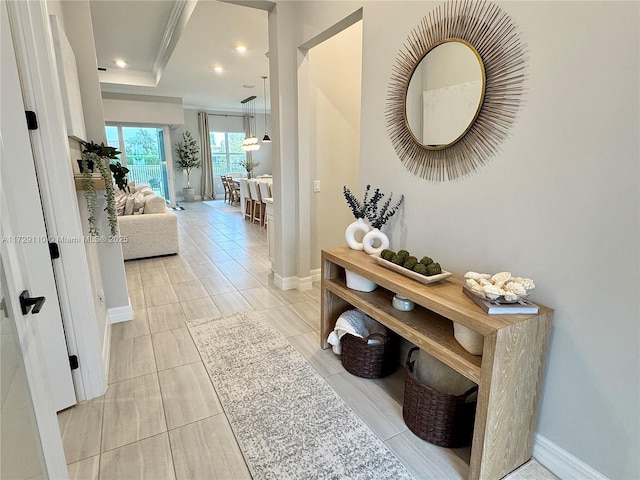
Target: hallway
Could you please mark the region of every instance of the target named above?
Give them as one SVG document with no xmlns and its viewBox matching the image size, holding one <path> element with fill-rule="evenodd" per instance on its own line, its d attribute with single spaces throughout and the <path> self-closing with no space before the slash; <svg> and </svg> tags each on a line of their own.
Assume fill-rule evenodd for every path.
<svg viewBox="0 0 640 480">
<path fill-rule="evenodd" d="M 266 229 L 243 220 L 240 209 L 219 201 L 185 203 L 185 211 L 178 211 L 181 251 L 179 255 L 126 262 L 128 288 L 135 320 L 112 325 L 109 385 L 106 395 L 61 412 L 58 416 L 71 478 L 80 480 L 107 479 L 243 479 L 251 477 L 231 428 L 186 325 L 187 320 L 207 318 L 250 309 L 260 310 L 267 322 L 289 341 L 418 478 L 463 479 L 467 477 L 469 448 L 444 449 L 420 440 L 408 430 L 402 419 L 404 368 L 384 379 L 366 380 L 348 374 L 331 350 L 319 348 L 320 308 L 320 284 L 308 291 L 281 291 L 274 285 L 267 256 Z M 514 474 L 511 478 L 555 478 L 534 462 L 528 468 L 529 476 Z"/>
</svg>

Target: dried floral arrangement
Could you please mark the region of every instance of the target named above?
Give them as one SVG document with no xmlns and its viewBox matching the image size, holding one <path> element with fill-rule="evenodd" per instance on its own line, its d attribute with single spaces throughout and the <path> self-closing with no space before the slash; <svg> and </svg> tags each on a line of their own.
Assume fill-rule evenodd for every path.
<svg viewBox="0 0 640 480">
<path fill-rule="evenodd" d="M 378 187 L 373 191 L 373 195 L 369 198 L 371 187 L 370 185 L 366 185 L 365 194 L 361 203 L 345 185 L 343 189 L 344 196 L 356 219 L 367 219 L 373 228 L 380 229 L 398 210 L 404 199 L 404 195 L 401 195 L 400 200 L 391 208 L 391 204 L 393 197 L 392 192 L 380 208 L 379 203 L 385 196 Z"/>
</svg>

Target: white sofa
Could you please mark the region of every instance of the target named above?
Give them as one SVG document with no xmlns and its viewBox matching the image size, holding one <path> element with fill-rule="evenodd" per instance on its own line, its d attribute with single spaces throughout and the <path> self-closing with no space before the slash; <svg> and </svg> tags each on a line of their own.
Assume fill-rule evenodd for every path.
<svg viewBox="0 0 640 480">
<path fill-rule="evenodd" d="M 142 198 L 143 208 L 137 207 L 142 213 L 118 215 L 118 220 L 120 235 L 124 239 L 122 244 L 124 260 L 128 260 L 179 253 L 178 227 L 176 215 L 166 207 L 165 199 L 148 193 Z M 124 196 L 129 198 L 124 203 L 133 208 L 132 195 Z M 144 187 L 140 187 L 137 191 L 144 191 Z M 140 196 L 136 201 L 136 207 L 139 203 Z M 119 203 L 123 203 L 122 198 Z"/>
</svg>

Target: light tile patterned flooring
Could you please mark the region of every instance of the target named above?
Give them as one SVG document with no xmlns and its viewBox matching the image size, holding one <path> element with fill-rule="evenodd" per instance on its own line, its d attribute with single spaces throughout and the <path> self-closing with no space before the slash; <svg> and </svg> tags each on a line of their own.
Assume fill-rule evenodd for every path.
<svg viewBox="0 0 640 480">
<path fill-rule="evenodd" d="M 251 478 L 229 424 L 184 321 L 251 309 L 261 310 L 266 320 L 294 346 L 419 479 L 465 479 L 468 473 L 468 449 L 452 450 L 437 447 L 415 437 L 402 421 L 403 370 L 379 381 L 360 379 L 345 372 L 338 358 L 330 351 L 319 348 L 320 308 L 320 289 L 317 283 L 311 291 L 281 291 L 274 285 L 269 266 L 265 229 L 243 220 L 238 208 L 216 201 L 185 204 L 185 210 L 178 212 L 181 251 L 180 255 L 126 262 L 127 282 L 135 319 L 112 326 L 111 359 L 107 395 L 65 410 L 58 415 L 71 479 L 85 480 L 102 479 L 149 479 L 230 480 Z M 556 478 L 533 461 L 509 477 L 516 478 Z"/>
</svg>

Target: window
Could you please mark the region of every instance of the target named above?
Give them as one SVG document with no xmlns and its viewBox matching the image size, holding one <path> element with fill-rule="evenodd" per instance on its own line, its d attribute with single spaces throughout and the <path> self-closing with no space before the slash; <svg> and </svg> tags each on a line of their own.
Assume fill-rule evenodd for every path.
<svg viewBox="0 0 640 480">
<path fill-rule="evenodd" d="M 163 197 L 171 203 L 169 181 L 169 172 L 170 168 L 167 164 L 167 159 L 165 153 L 165 137 L 168 137 L 168 127 L 129 126 L 117 125 L 107 125 L 105 129 L 108 145 L 116 148 L 122 152 L 119 156 L 121 163 L 129 169 L 128 179 L 138 184 L 145 183 L 150 185 L 156 195 Z"/>
<path fill-rule="evenodd" d="M 210 132 L 210 138 L 212 154 L 213 170 L 214 177 L 235 172 L 245 172 L 244 168 L 238 163 L 246 159 L 245 153 L 241 148 L 245 136 L 245 132 Z"/>
</svg>

